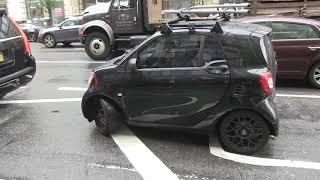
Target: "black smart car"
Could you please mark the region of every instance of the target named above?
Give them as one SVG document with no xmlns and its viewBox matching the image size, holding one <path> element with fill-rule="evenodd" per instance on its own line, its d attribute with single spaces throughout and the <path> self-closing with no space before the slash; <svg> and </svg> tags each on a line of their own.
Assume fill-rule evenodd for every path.
<svg viewBox="0 0 320 180">
<path fill-rule="evenodd" d="M 22 29 L 20 29 L 19 25 L 7 16 L 5 9 L 0 9 L 0 99 L 8 93 L 16 89 L 21 86 L 23 86 L 30 82 L 33 78 L 36 70 L 35 60 L 31 54 L 31 50 L 30 45 L 27 38 Z"/>
<path fill-rule="evenodd" d="M 198 21 L 181 21 L 174 24 L 163 26 L 160 31 L 156 33 L 129 52 L 110 61 L 105 65 L 94 70 L 89 81 L 90 85 L 82 100 L 82 110 L 84 115 L 90 122 L 95 120 L 97 128 L 102 134 L 107 135 L 117 130 L 121 121 L 133 126 L 158 127 L 191 130 L 203 133 L 217 132 L 223 147 L 228 151 L 245 154 L 250 154 L 256 152 L 266 144 L 270 135 L 278 136 L 278 123 L 277 112 L 273 101 L 275 90 L 274 81 L 277 67 L 274 54 L 269 38 L 272 29 L 263 26 L 230 22 Z"/>
</svg>

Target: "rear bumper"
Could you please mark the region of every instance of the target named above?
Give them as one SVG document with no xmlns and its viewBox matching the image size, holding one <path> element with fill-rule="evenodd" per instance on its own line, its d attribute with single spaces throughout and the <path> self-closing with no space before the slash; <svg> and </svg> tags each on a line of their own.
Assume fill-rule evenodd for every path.
<svg viewBox="0 0 320 180">
<path fill-rule="evenodd" d="M 267 121 L 270 126 L 271 131 L 272 135 L 277 136 L 278 136 L 279 128 L 279 119 L 277 109 L 275 104 L 273 101 L 273 97 L 270 97 L 261 102 L 257 105 L 256 109 Z"/>
<path fill-rule="evenodd" d="M 36 71 L 36 67 L 35 60 L 32 56 L 28 56 L 30 57 L 27 57 L 28 61 L 28 66 L 25 68 L 13 73 L 3 77 L 0 77 L 0 94 L 6 94 L 22 86 L 24 86 L 27 84 L 32 80 L 34 76 Z"/>
</svg>

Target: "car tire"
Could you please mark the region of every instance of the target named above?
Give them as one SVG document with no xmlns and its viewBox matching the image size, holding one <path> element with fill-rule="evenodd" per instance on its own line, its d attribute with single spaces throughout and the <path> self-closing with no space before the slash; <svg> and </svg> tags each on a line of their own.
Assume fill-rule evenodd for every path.
<svg viewBox="0 0 320 180">
<path fill-rule="evenodd" d="M 249 111 L 237 111 L 229 114 L 221 121 L 218 127 L 219 134 L 219 138 L 222 146 L 225 150 L 230 152 L 242 154 L 252 154 L 260 150 L 268 141 L 270 133 L 269 127 L 266 121 L 256 113 Z"/>
<path fill-rule="evenodd" d="M 57 44 L 54 36 L 50 34 L 46 34 L 48 35 L 45 35 L 43 40 L 44 44 L 47 48 L 52 48 L 56 47 L 56 43 Z"/>
<path fill-rule="evenodd" d="M 34 42 L 38 41 L 37 40 L 36 34 L 34 33 L 30 33 L 28 37 L 29 41 Z"/>
<path fill-rule="evenodd" d="M 308 76 L 309 81 L 313 87 L 318 88 L 320 88 L 320 62 L 318 63 L 316 63 L 310 70 Z"/>
<path fill-rule="evenodd" d="M 95 33 L 90 33 L 87 37 L 85 41 L 85 50 L 89 57 L 95 60 L 103 60 L 107 59 L 110 55 L 111 51 L 111 47 L 109 38 L 105 35 L 103 33 L 97 32 L 93 32 Z"/>
<path fill-rule="evenodd" d="M 121 125 L 121 115 L 112 104 L 103 99 L 99 99 L 96 110 L 96 116 L 95 120 L 96 126 L 99 132 L 105 136 L 109 136 L 112 132 L 113 133 L 119 129 Z"/>
<path fill-rule="evenodd" d="M 69 46 L 73 43 L 69 42 L 63 42 L 63 45 L 65 46 Z"/>
</svg>

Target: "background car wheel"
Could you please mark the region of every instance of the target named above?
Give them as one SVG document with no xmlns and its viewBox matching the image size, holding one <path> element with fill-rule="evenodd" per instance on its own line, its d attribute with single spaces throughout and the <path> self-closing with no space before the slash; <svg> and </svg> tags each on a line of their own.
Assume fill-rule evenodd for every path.
<svg viewBox="0 0 320 180">
<path fill-rule="evenodd" d="M 29 41 L 33 42 L 37 41 L 37 38 L 35 33 L 30 33 L 28 37 Z"/>
<path fill-rule="evenodd" d="M 111 51 L 111 47 L 109 39 L 102 33 L 96 32 L 88 35 L 85 41 L 85 48 L 86 52 L 92 59 L 97 60 L 103 60 L 107 59 L 110 55 Z"/>
<path fill-rule="evenodd" d="M 63 45 L 68 46 L 69 46 L 73 43 L 69 42 L 63 42 Z"/>
<path fill-rule="evenodd" d="M 309 80 L 312 85 L 317 88 L 320 88 L 320 63 L 318 63 L 314 65 L 309 72 Z"/>
<path fill-rule="evenodd" d="M 99 132 L 105 136 L 109 136 L 112 133 L 116 131 L 120 128 L 121 124 L 121 116 L 119 112 L 109 103 L 105 100 L 101 98 L 97 104 L 96 113 L 96 121 L 95 119 L 96 126 Z"/>
<path fill-rule="evenodd" d="M 47 35 L 46 34 L 43 41 L 46 47 L 48 48 L 52 48 L 56 47 L 56 41 L 54 36 L 50 34 Z"/>
<path fill-rule="evenodd" d="M 232 113 L 228 115 L 222 121 L 219 126 L 219 137 L 223 148 L 228 151 L 236 153 L 245 154 L 252 154 L 256 152 L 262 148 L 267 142 L 269 138 L 270 132 L 268 125 L 260 116 L 255 113 L 248 111 L 238 111 Z"/>
</svg>

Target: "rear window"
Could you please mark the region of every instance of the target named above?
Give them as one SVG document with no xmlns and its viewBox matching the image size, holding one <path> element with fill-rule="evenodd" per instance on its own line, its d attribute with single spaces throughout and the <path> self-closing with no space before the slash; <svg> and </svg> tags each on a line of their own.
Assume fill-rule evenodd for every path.
<svg viewBox="0 0 320 180">
<path fill-rule="evenodd" d="M 266 35 L 261 38 L 257 38 L 251 37 L 250 40 L 251 46 L 254 51 L 255 54 L 259 60 L 261 60 L 260 59 L 264 61 L 264 65 L 265 63 L 269 68 L 271 63 L 271 62 L 274 58 L 274 53 L 270 39 L 269 35 Z"/>
<path fill-rule="evenodd" d="M 5 16 L 0 17 L 0 39 L 11 38 L 11 37 L 15 37 L 20 35 L 19 32 L 13 24 L 9 19 L 8 17 L 4 15 Z"/>
</svg>

